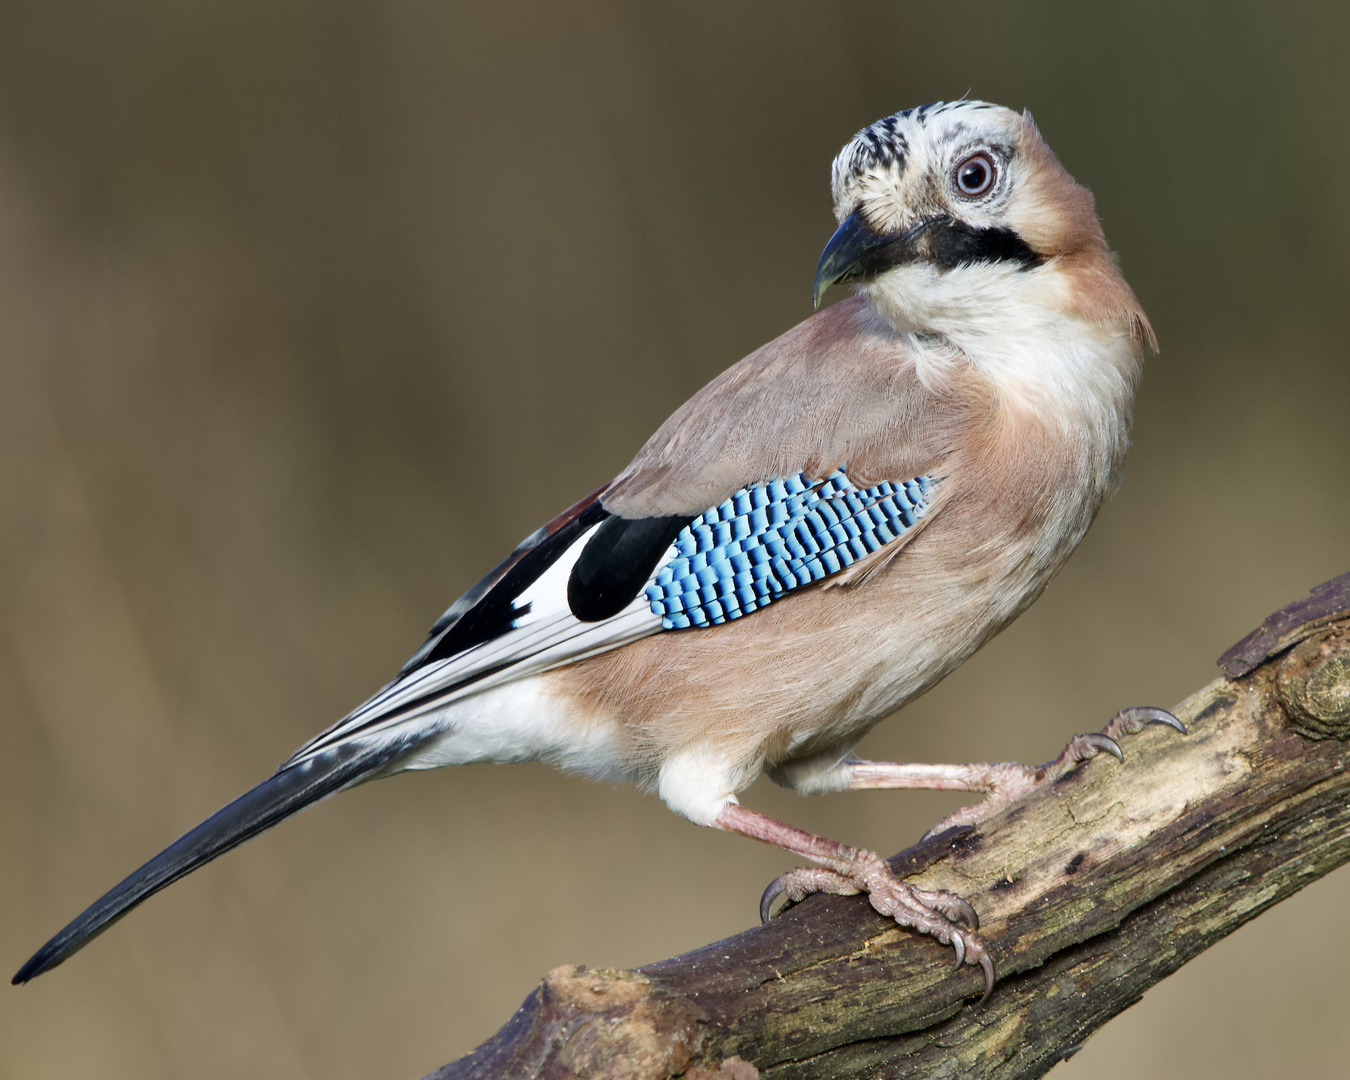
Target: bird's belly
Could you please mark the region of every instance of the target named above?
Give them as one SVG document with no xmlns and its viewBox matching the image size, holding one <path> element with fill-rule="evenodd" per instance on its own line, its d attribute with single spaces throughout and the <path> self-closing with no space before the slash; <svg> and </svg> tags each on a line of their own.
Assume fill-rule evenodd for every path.
<svg viewBox="0 0 1350 1080">
<path fill-rule="evenodd" d="M 608 729 L 623 756 L 656 769 L 669 756 L 696 744 L 737 763 L 749 784 L 762 766 L 857 738 L 879 719 L 930 687 L 972 653 L 1009 616 L 1010 600 L 999 587 L 972 588 L 969 579 L 932 576 L 919 587 L 911 573 L 884 573 L 859 585 L 807 590 L 743 619 L 707 630 L 693 629 L 662 633 L 547 674 L 543 689 Z"/>
</svg>

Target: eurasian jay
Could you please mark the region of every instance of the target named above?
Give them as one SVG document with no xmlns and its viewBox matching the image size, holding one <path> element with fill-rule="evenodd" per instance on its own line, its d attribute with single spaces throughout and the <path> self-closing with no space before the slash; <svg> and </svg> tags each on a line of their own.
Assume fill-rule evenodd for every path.
<svg viewBox="0 0 1350 1080">
<path fill-rule="evenodd" d="M 1102 750 L 1120 755 L 1114 737 L 1154 720 L 1180 725 L 1162 710 L 1124 710 L 1102 734 L 1077 736 L 1059 759 L 1036 770 L 1013 764 L 934 766 L 859 761 L 851 749 L 878 720 L 929 689 L 1027 608 L 1063 564 L 1120 478 L 1134 392 L 1145 348 L 1156 346 L 1148 321 L 1107 246 L 1090 197 L 1057 162 L 1028 115 L 970 100 L 900 111 L 857 133 L 833 163 L 832 196 L 839 225 L 818 263 L 815 300 L 833 283 L 854 283 L 856 295 L 808 319 L 721 374 L 673 414 L 615 479 L 546 524 L 447 610 L 392 682 L 286 760 L 273 775 L 179 839 L 88 908 L 19 970 L 16 984 L 49 970 L 149 895 L 310 804 L 357 784 L 401 771 L 473 762 L 548 761 L 569 772 L 641 784 L 689 820 L 769 842 L 821 865 L 783 875 L 765 894 L 764 915 L 776 895 L 866 892 L 878 911 L 956 948 L 957 958 L 995 972 L 970 906 L 956 895 L 920 891 L 895 878 L 877 855 L 795 829 L 740 805 L 736 796 L 761 774 L 805 794 L 868 787 L 928 787 L 987 793 L 941 824 L 976 822 Z"/>
</svg>

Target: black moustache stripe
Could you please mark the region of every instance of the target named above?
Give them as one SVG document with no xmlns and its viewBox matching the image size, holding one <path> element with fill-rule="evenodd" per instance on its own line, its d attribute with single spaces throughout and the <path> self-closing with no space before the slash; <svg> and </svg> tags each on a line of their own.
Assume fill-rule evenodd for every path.
<svg viewBox="0 0 1350 1080">
<path fill-rule="evenodd" d="M 1021 264 L 1021 269 L 1031 269 L 1044 261 L 1015 230 L 1006 227 L 992 228 L 977 228 L 961 222 L 951 221 L 930 227 L 927 233 L 929 259 L 938 267 L 945 270 L 961 265 L 985 262 L 1012 262 Z"/>
</svg>

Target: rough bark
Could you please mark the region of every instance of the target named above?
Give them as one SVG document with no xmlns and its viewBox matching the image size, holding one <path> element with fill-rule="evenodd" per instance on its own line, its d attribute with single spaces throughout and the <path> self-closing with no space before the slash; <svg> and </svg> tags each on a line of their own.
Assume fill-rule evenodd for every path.
<svg viewBox="0 0 1350 1080">
<path fill-rule="evenodd" d="M 1036 1077 L 1076 1051 L 1090 1034 L 1193 956 L 1350 857 L 1350 584 L 1349 573 L 1273 616 L 1220 659 L 1226 674 L 1174 709 L 1191 732 L 1184 738 L 1160 726 L 1131 737 L 1123 766 L 1104 756 L 975 829 L 955 830 L 900 853 L 891 864 L 923 887 L 951 889 L 972 901 L 998 966 L 999 982 L 988 1001 L 977 1005 L 984 983 L 978 967 L 952 971 L 951 950 L 889 924 L 860 897 L 813 896 L 764 926 L 679 957 L 628 972 L 564 968 L 551 972 L 495 1038 L 431 1075 L 438 1080 L 482 1080 L 499 1077 L 731 1080 L 863 1077 Z"/>
</svg>

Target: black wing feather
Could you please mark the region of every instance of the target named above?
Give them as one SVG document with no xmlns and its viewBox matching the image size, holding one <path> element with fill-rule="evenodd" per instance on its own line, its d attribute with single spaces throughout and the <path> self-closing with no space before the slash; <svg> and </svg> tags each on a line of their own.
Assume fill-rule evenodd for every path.
<svg viewBox="0 0 1350 1080">
<path fill-rule="evenodd" d="M 501 636 L 512 628 L 513 621 L 529 609 L 515 607 L 515 599 L 555 563 L 579 535 L 608 516 L 599 500 L 602 488 L 557 517 L 522 542 L 511 555 L 470 589 L 445 612 L 433 627 L 427 640 L 399 671 L 404 676 L 431 662 L 455 656 L 468 649 Z"/>
<path fill-rule="evenodd" d="M 573 616 L 584 622 L 598 622 L 616 615 L 635 599 L 648 581 L 658 562 L 679 534 L 694 518 L 688 514 L 634 519 L 612 516 L 604 521 L 587 543 L 573 567 L 568 582 L 568 603 Z"/>
</svg>

